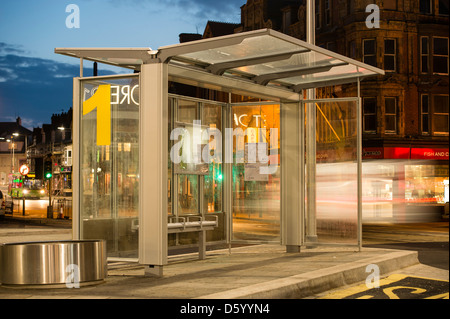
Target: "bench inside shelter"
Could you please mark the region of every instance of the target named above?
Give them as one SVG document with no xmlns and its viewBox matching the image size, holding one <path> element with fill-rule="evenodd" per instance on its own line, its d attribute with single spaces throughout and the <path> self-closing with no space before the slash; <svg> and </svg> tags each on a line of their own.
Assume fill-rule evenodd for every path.
<svg viewBox="0 0 450 319">
<path fill-rule="evenodd" d="M 211 230 L 218 226 L 218 216 L 188 216 L 186 217 L 170 217 L 168 224 L 168 233 L 171 234 L 175 233 L 198 232 L 199 237 L 198 239 L 199 251 L 199 259 L 204 259 L 206 256 L 206 231 Z M 207 217 L 211 217 L 215 219 L 207 219 Z"/>
<path fill-rule="evenodd" d="M 175 217 L 169 217 L 168 224 L 167 223 L 168 230 L 168 234 L 184 233 L 193 232 L 198 232 L 198 245 L 199 259 L 205 259 L 206 255 L 206 231 L 214 230 L 215 227 L 218 227 L 218 215 L 204 216 L 206 217 L 195 215 L 197 216 Z M 133 232 L 139 230 L 138 219 L 133 220 L 131 227 Z"/>
</svg>

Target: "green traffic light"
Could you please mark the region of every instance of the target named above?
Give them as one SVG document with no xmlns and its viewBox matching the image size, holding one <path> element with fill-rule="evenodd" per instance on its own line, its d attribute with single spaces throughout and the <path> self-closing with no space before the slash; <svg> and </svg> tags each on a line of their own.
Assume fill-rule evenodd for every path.
<svg viewBox="0 0 450 319">
<path fill-rule="evenodd" d="M 46 173 L 45 178 L 49 179 L 53 176 L 52 175 L 51 173 Z"/>
<path fill-rule="evenodd" d="M 223 175 L 221 174 L 220 173 L 217 177 L 219 181 L 220 179 L 220 182 L 223 178 Z"/>
</svg>

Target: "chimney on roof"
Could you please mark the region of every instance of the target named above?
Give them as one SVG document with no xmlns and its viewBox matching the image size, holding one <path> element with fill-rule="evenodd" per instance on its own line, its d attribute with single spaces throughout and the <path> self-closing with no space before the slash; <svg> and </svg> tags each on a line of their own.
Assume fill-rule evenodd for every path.
<svg viewBox="0 0 450 319">
<path fill-rule="evenodd" d="M 20 117 L 17 117 L 16 122 L 17 124 L 21 126 L 22 125 L 22 121 Z"/>
<path fill-rule="evenodd" d="M 180 43 L 182 43 L 199 40 L 202 39 L 202 35 L 201 34 L 191 33 L 183 33 L 179 34 L 179 39 Z"/>
</svg>

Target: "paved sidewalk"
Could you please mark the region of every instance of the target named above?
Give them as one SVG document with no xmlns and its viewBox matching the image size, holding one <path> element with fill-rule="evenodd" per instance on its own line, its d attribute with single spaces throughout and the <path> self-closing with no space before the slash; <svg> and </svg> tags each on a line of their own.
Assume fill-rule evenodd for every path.
<svg viewBox="0 0 450 319">
<path fill-rule="evenodd" d="M 359 252 L 356 248 L 321 247 L 310 249 L 304 249 L 299 253 L 286 253 L 284 246 L 274 245 L 256 245 L 233 248 L 230 254 L 228 249 L 213 251 L 208 251 L 206 260 L 198 260 L 196 254 L 169 257 L 169 265 L 164 267 L 164 278 L 145 277 L 143 266 L 135 263 L 113 262 L 108 263 L 108 276 L 103 284 L 71 289 L 64 288 L 54 289 L 23 289 L 0 287 L 0 299 L 12 298 L 17 299 L 55 298 L 62 299 L 121 299 L 125 298 L 140 299 L 189 299 L 193 298 L 206 299 L 229 299 L 244 298 L 277 299 L 302 298 L 331 289 L 358 282 L 364 282 L 368 275 L 365 268 L 370 264 L 376 264 L 380 269 L 381 277 L 402 268 L 418 264 L 417 252 L 370 248 L 364 248 Z"/>
</svg>

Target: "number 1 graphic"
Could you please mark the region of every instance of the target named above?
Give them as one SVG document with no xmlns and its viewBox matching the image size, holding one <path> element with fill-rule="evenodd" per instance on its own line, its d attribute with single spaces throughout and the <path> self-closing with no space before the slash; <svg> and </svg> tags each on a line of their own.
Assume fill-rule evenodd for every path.
<svg viewBox="0 0 450 319">
<path fill-rule="evenodd" d="M 92 97 L 87 100 L 83 102 L 83 115 L 85 115 L 97 108 L 97 144 L 98 146 L 111 144 L 111 85 L 99 85 L 97 90 Z"/>
</svg>

